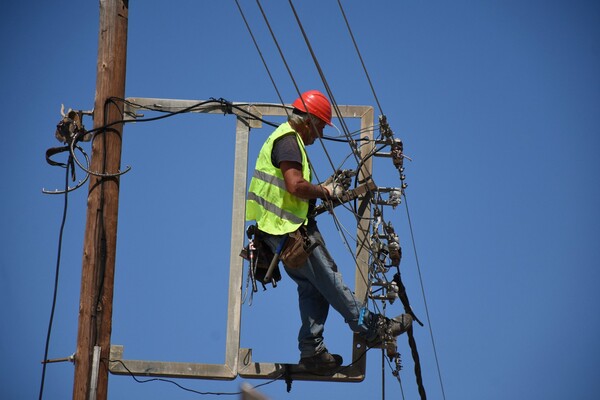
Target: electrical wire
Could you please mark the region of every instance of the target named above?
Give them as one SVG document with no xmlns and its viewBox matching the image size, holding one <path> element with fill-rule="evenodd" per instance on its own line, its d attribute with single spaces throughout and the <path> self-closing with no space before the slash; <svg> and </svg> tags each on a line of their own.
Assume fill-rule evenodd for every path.
<svg viewBox="0 0 600 400">
<path fill-rule="evenodd" d="M 336 128 L 340 134 L 338 137 L 345 137 L 347 138 L 349 136 L 353 138 L 353 137 L 358 136 L 363 133 L 370 133 L 375 132 L 378 128 L 379 130 L 379 125 L 372 125 L 374 126 L 364 127 L 352 132 L 350 132 L 347 134 L 342 134 L 336 126 L 333 127 Z M 358 139 L 354 139 L 354 141 L 369 141 L 373 140 L 366 137 L 365 137 Z M 332 139 L 337 137 L 325 136 L 324 134 L 323 139 Z"/>
<path fill-rule="evenodd" d="M 278 51 L 284 65 L 287 71 L 291 81 L 294 86 L 297 93 L 304 106 L 305 110 L 308 109 L 301 95 L 301 92 L 285 56 L 284 55 L 280 45 L 273 30 L 266 14 L 260 2 L 260 0 L 256 0 L 256 3 L 260 11 L 264 21 L 270 33 L 274 43 Z M 316 178 L 318 179 L 316 172 L 312 164 L 308 158 L 308 163 Z M 313 126 L 313 130 L 315 128 L 313 119 L 309 119 L 309 120 Z M 333 163 L 329 157 L 328 158 L 331 166 L 333 169 Z"/>
<path fill-rule="evenodd" d="M 53 297 L 49 322 L 46 339 L 45 346 L 42 372 L 39 395 L 39 400 L 42 400 L 43 394 L 46 370 L 52 328 L 56 305 L 58 289 L 61 259 L 63 235 L 66 222 L 68 207 L 68 197 L 69 167 L 72 163 L 68 161 L 65 165 L 66 172 L 65 185 L 64 200 L 63 213 L 59 233 L 55 275 Z"/>
<path fill-rule="evenodd" d="M 276 84 L 274 79 L 260 49 L 252 31 L 247 21 L 244 13 L 240 5 L 238 0 L 235 0 L 237 6 L 243 19 L 248 31 L 257 50 L 269 77 L 273 86 L 282 105 L 285 104 Z M 289 114 L 286 107 L 286 113 L 289 119 Z"/>
<path fill-rule="evenodd" d="M 200 395 L 218 395 L 216 396 L 224 395 L 228 396 L 233 395 L 240 395 L 244 392 L 239 391 L 237 392 L 204 392 L 188 388 L 182 385 L 171 379 L 159 378 L 138 379 L 134 373 L 130 370 L 122 360 L 107 360 L 111 363 L 120 363 L 123 367 L 136 382 L 142 384 L 142 383 L 157 382 L 164 382 L 172 384 L 185 391 Z M 261 384 L 251 387 L 254 389 L 268 385 L 273 383 L 282 378 L 283 374 L 271 380 Z"/>
<path fill-rule="evenodd" d="M 298 94 L 300 95 L 300 90 L 293 75 L 281 48 L 277 39 L 270 24 L 262 6 L 260 0 L 256 0 L 257 5 L 262 15 L 267 27 L 276 46 L 283 63 Z"/>
<path fill-rule="evenodd" d="M 367 79 L 381 114 L 384 115 L 382 108 L 376 93 L 369 74 L 355 39 L 351 28 L 343 8 L 340 0 L 338 0 L 338 4 L 344 20 L 359 58 Z"/>
<path fill-rule="evenodd" d="M 402 394 L 402 399 L 405 399 L 405 397 L 402 382 L 399 374 L 394 374 L 398 382 L 400 388 L 401 396 Z M 386 358 L 386 360 L 388 364 L 389 369 L 394 372 L 394 368 L 391 364 L 390 360 Z"/>
<path fill-rule="evenodd" d="M 443 397 L 445 399 L 444 387 L 442 379 L 438 356 L 437 354 L 434 337 L 428 308 L 426 298 L 418 255 L 409 211 L 407 198 L 403 190 L 403 195 L 405 200 L 405 204 L 409 226 L 415 257 L 422 293 L 427 318 L 428 322 L 437 370 Z M 340 0 L 338 0 L 338 4 L 359 58 L 369 84 L 376 102 L 382 115 L 384 114 L 367 69 L 357 44 L 353 33 L 343 8 Z"/>
<path fill-rule="evenodd" d="M 119 363 L 136 382 L 142 384 L 152 382 L 164 382 L 172 384 L 182 390 L 200 395 L 241 395 L 243 392 L 204 392 L 188 388 L 171 379 L 157 378 L 139 379 L 127 366 L 122 360 L 110 360 L 109 358 L 108 363 Z M 373 350 L 373 348 L 367 348 L 366 350 L 360 353 L 358 357 L 349 364 L 337 370 L 336 373 L 341 373 L 350 368 L 366 356 L 367 352 Z M 266 382 L 253 386 L 252 389 L 255 389 L 269 385 L 286 377 L 284 372 L 278 376 Z M 331 374 L 323 374 L 316 372 L 306 371 L 303 373 L 320 377 L 331 376 Z M 106 358 L 101 360 L 105 362 Z"/>
<path fill-rule="evenodd" d="M 327 92 L 331 103 L 340 119 L 340 124 L 342 125 L 342 129 L 347 136 L 349 131 L 348 127 L 346 126 L 344 118 L 341 117 L 342 114 L 340 110 L 337 102 L 329 85 L 322 69 L 306 33 L 295 8 L 293 4 L 292 0 L 287 0 L 291 8 L 299 28 L 305 41 L 307 47 L 310 53 L 316 68 Z M 323 145 L 322 141 L 319 142 Z M 325 152 L 327 150 L 324 148 Z"/>
<path fill-rule="evenodd" d="M 358 164 L 360 158 L 357 153 L 356 148 L 353 144 L 355 143 L 350 134 L 337 102 L 330 87 L 314 51 L 307 34 L 301 22 L 295 7 L 294 6 L 292 0 L 288 0 L 289 4 L 291 8 L 295 18 L 312 58 L 323 84 L 327 92 L 332 105 L 340 119 L 340 124 L 342 125 L 342 129 L 349 142 L 352 149 L 352 154 L 355 158 L 355 160 Z M 328 158 L 330 158 L 322 140 L 319 140 Z"/>
<path fill-rule="evenodd" d="M 175 115 L 196 111 L 197 109 L 212 103 L 218 104 L 222 106 L 226 106 L 237 107 L 231 103 L 223 99 L 216 99 L 212 98 L 208 100 L 200 102 L 176 111 L 167 112 L 158 108 L 153 108 L 140 105 L 118 97 L 111 97 L 106 100 L 105 106 L 109 103 L 116 104 L 117 101 L 140 108 L 158 112 L 163 112 L 166 114 L 156 117 L 132 119 L 125 119 L 114 121 L 110 123 L 106 123 L 102 126 L 93 129 L 86 132 L 88 134 L 94 134 L 98 132 L 107 130 L 107 129 L 119 124 L 124 124 L 136 122 L 148 122 L 155 121 L 171 117 Z M 242 109 L 241 110 L 249 114 L 250 113 Z"/>
<path fill-rule="evenodd" d="M 105 225 L 104 207 L 106 200 L 106 183 L 113 181 L 113 177 L 107 176 L 108 153 L 106 150 L 108 146 L 107 135 L 110 132 L 121 135 L 121 131 L 113 128 L 106 128 L 99 131 L 102 135 L 102 144 L 104 151 L 102 151 L 102 171 L 99 175 L 99 182 L 96 182 L 100 190 L 98 207 L 96 216 L 97 220 L 96 237 L 97 242 L 96 245 L 99 250 L 95 255 L 96 259 L 93 265 L 98 266 L 98 287 L 96 295 L 95 304 L 91 311 L 91 317 L 96 322 L 92 326 L 92 339 L 91 343 L 98 344 L 99 326 L 98 315 L 94 310 L 101 310 L 104 308 L 102 304 L 104 296 L 103 295 L 105 287 L 105 276 L 107 267 L 108 253 L 109 253 Z M 112 126 L 116 124 L 108 124 L 109 106 L 114 105 L 121 114 L 121 111 L 117 103 L 113 101 L 113 98 L 109 98 L 104 104 L 103 115 L 103 119 L 104 126 Z"/>
<path fill-rule="evenodd" d="M 445 394 L 440 365 L 435 344 L 434 336 L 428 307 L 426 297 L 420 265 L 418 254 L 416 246 L 416 242 L 410 216 L 406 194 L 403 194 L 411 238 L 418 273 L 424 304 L 425 311 L 429 329 L 437 371 L 441 389 L 443 399 L 445 399 Z"/>
<path fill-rule="evenodd" d="M 256 120 L 258 120 L 270 126 L 277 127 L 278 125 L 252 113 L 246 110 L 239 104 L 234 104 L 222 98 L 218 99 L 213 98 L 176 111 L 168 111 L 155 107 L 150 107 L 137 104 L 122 98 L 114 97 L 110 97 L 105 103 L 105 107 L 110 104 L 118 106 L 116 102 L 119 101 L 130 106 L 151 111 L 166 113 L 156 117 L 132 119 L 124 119 L 105 124 L 92 130 L 78 133 L 68 146 L 73 160 L 82 170 L 88 174 L 87 178 L 91 175 L 106 178 L 112 178 L 121 176 L 130 171 L 131 167 L 127 166 L 125 170 L 114 173 L 109 173 L 93 171 L 89 170 L 89 161 L 84 151 L 76 144 L 84 135 L 110 131 L 114 125 L 138 122 L 150 122 L 160 120 L 184 113 L 195 112 L 201 107 L 205 107 L 208 104 L 214 103 L 227 110 L 231 113 L 233 108 Z M 78 149 L 83 153 L 86 158 L 86 166 L 76 157 L 74 149 Z M 69 188 L 70 192 L 82 186 L 85 181 L 73 188 Z M 53 194 L 53 192 L 44 191 L 44 193 Z M 282 108 L 287 108 L 283 104 Z"/>
<path fill-rule="evenodd" d="M 134 120 L 123 120 L 122 123 L 141 122 L 147 122 L 154 121 L 170 117 L 178 114 L 194 112 L 204 109 L 207 111 L 206 106 L 208 104 L 214 103 L 218 105 L 213 108 L 216 109 L 223 108 L 225 114 L 229 114 L 233 113 L 233 109 L 235 109 L 254 119 L 271 126 L 277 127 L 278 125 L 252 113 L 241 106 L 248 105 L 250 103 L 241 103 L 235 104 L 223 98 L 217 99 L 213 98 L 187 107 L 183 107 L 179 110 L 175 111 L 166 111 L 159 106 L 155 107 L 146 106 L 135 103 L 125 99 L 112 97 L 111 99 L 120 101 L 133 107 L 150 111 L 166 113 L 166 115 L 149 118 L 137 118 Z M 285 105 L 281 105 L 280 107 L 286 109 Z M 271 105 L 276 107 L 279 105 Z"/>
<path fill-rule="evenodd" d="M 310 52 L 316 67 L 327 91 L 332 104 L 338 115 L 341 115 L 333 94 L 329 86 L 305 31 L 298 15 L 292 1 L 288 0 L 291 7 L 299 27 L 301 31 L 307 46 Z M 284 63 L 297 90 L 300 96 L 300 92 L 286 60 L 271 27 L 265 12 L 261 5 L 259 0 L 256 0 L 264 19 L 279 51 Z M 341 224 L 333 212 L 332 211 L 333 218 L 344 243 L 352 255 L 354 255 L 349 248 L 348 243 L 342 228 L 340 229 Z M 341 118 L 342 129 L 343 129 L 349 142 L 352 142 L 343 118 Z M 335 169 L 326 148 L 325 148 L 321 140 L 325 153 L 330 161 L 331 166 Z M 362 276 L 362 278 L 367 284 L 366 277 Z M 372 156 L 376 151 L 371 152 Z M 354 151 L 353 153 L 356 158 L 356 154 Z"/>
<path fill-rule="evenodd" d="M 291 0 L 289 0 L 290 5 L 292 8 L 297 21 L 301 29 L 307 45 L 313 57 L 313 60 L 319 72 L 331 98 L 333 99 L 333 95 L 330 91 L 321 68 L 311 47 L 306 34 L 302 26 Z M 382 109 L 365 66 L 353 36 L 352 32 L 342 7 L 338 0 L 341 10 L 358 53 L 360 58 L 368 80 L 381 112 Z M 435 349 L 435 343 L 428 312 L 427 315 L 430 328 L 430 333 L 434 347 L 434 352 L 436 360 L 436 364 L 441 387 L 442 387 L 442 393 L 445 400 L 445 397 L 437 353 Z M 419 386 L 419 390 L 422 397 L 425 396 L 424 390 L 421 383 L 420 367 L 415 370 L 417 374 L 417 379 Z M 425 294 L 424 292 L 422 278 L 421 279 L 421 283 L 424 299 L 425 301 Z M 416 353 L 416 346 L 411 346 L 413 353 Z M 417 264 L 419 270 L 419 274 L 421 277 L 420 268 Z M 414 345 L 414 338 L 411 339 Z M 418 357 L 418 353 L 413 355 Z M 427 310 L 426 300 L 425 305 Z"/>
<path fill-rule="evenodd" d="M 314 63 L 328 94 L 330 100 L 338 116 L 340 116 L 340 121 L 343 131 L 351 145 L 353 155 L 358 165 L 360 158 L 357 153 L 356 148 L 352 145 L 355 141 L 350 136 L 348 127 L 346 126 L 344 118 L 341 117 L 342 113 L 340 112 L 339 107 L 318 60 L 310 42 L 310 41 L 297 12 L 293 4 L 292 0 L 289 0 L 289 4 L 291 8 L 298 25 Z M 330 161 L 330 165 L 334 166 L 326 149 L 322 140 L 319 140 L 327 157 Z M 331 214 L 335 217 L 335 213 L 331 209 Z M 346 246 L 348 247 L 347 241 Z"/>
</svg>

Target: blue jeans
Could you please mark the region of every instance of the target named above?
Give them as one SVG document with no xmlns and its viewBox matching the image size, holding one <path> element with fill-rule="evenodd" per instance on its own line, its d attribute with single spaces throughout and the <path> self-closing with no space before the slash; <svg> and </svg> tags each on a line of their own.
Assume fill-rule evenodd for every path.
<svg viewBox="0 0 600 400">
<path fill-rule="evenodd" d="M 344 283 L 336 265 L 329 253 L 314 220 L 310 220 L 307 226 L 307 233 L 311 240 L 319 243 L 309 257 L 305 264 L 298 268 L 285 268 L 288 275 L 296 282 L 298 291 L 300 316 L 302 324 L 298 335 L 299 347 L 302 357 L 309 357 L 326 350 L 323 340 L 324 325 L 328 315 L 330 305 L 341 314 L 353 332 L 357 332 L 366 339 L 373 339 L 377 334 L 373 314 L 366 310 L 363 319 L 363 323 L 359 325 L 359 320 L 362 304 Z M 262 240 L 275 252 L 283 237 L 262 233 Z"/>
</svg>

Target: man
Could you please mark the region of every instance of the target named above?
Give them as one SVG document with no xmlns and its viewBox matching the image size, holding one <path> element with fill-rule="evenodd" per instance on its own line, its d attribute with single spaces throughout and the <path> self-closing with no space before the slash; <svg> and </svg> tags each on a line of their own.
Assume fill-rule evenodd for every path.
<svg viewBox="0 0 600 400">
<path fill-rule="evenodd" d="M 328 199 L 339 196 L 351 182 L 330 178 L 322 184 L 311 184 L 311 170 L 305 148 L 322 136 L 325 125 L 331 125 L 331 106 L 327 98 L 316 89 L 302 94 L 293 104 L 293 111 L 287 122 L 279 126 L 265 142 L 259 154 L 249 190 L 246 208 L 246 219 L 256 221 L 262 241 L 275 253 L 284 239 L 288 241 L 288 235 L 301 230 L 311 243 L 318 244 L 302 264 L 292 267 L 284 261 L 285 271 L 298 285 L 299 306 L 302 325 L 298 337 L 301 356 L 300 363 L 310 370 L 326 371 L 335 369 L 342 364 L 341 356 L 328 353 L 323 340 L 324 326 L 330 306 L 339 312 L 352 330 L 364 337 L 370 347 L 376 345 L 384 331 L 386 335 L 394 337 L 406 331 L 413 321 L 410 315 L 402 314 L 392 320 L 364 309 L 353 293 L 344 283 L 336 265 L 325 245 L 314 218 L 308 218 L 310 208 L 315 206 L 316 199 Z"/>
</svg>

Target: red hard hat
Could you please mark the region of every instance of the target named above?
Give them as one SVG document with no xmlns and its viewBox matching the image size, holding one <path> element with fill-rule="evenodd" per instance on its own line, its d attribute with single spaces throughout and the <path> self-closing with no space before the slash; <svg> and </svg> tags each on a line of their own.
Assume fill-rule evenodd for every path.
<svg viewBox="0 0 600 400">
<path fill-rule="evenodd" d="M 317 90 L 312 90 L 305 92 L 297 99 L 292 103 L 293 107 L 303 112 L 312 114 L 320 119 L 329 125 L 331 125 L 332 112 L 330 103 L 324 94 Z"/>
</svg>

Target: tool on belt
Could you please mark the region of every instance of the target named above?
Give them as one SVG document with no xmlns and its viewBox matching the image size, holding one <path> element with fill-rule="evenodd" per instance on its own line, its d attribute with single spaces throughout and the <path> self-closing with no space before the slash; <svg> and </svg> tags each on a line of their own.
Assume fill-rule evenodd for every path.
<svg viewBox="0 0 600 400">
<path fill-rule="evenodd" d="M 302 226 L 295 231 L 289 234 L 281 253 L 280 257 L 285 266 L 289 268 L 299 268 L 304 264 L 312 252 L 320 243 L 318 242 L 313 242 L 308 235 L 304 226 Z"/>
<path fill-rule="evenodd" d="M 274 269 L 269 280 L 265 279 L 266 273 L 274 256 L 272 251 L 270 249 L 260 238 L 260 233 L 256 225 L 250 225 L 247 229 L 246 233 L 249 240 L 248 245 L 241 250 L 240 255 L 243 258 L 249 261 L 250 265 L 248 275 L 249 278 L 252 282 L 252 288 L 253 292 L 257 292 L 257 281 L 261 283 L 265 291 L 266 289 L 265 283 L 272 283 L 275 288 L 278 280 L 281 280 L 281 275 L 278 268 Z"/>
<path fill-rule="evenodd" d="M 256 280 L 262 284 L 264 289 L 266 289 L 265 284 L 270 283 L 275 287 L 281 278 L 281 274 L 278 266 L 280 259 L 287 268 L 299 268 L 304 264 L 312 252 L 320 243 L 312 241 L 309 237 L 304 226 L 291 233 L 282 236 L 274 254 L 270 249 L 261 239 L 259 230 L 256 225 L 250 225 L 247 230 L 247 234 L 249 241 L 248 245 L 241 251 L 240 256 L 249 261 L 250 265 L 249 273 L 249 277 L 252 282 L 253 293 L 257 291 Z"/>
</svg>

